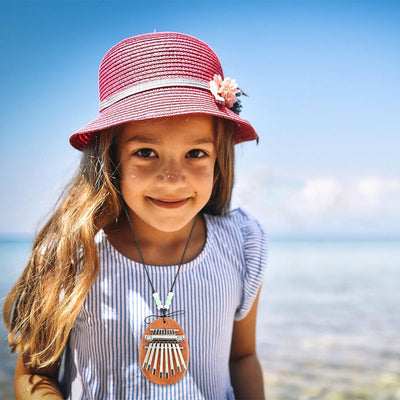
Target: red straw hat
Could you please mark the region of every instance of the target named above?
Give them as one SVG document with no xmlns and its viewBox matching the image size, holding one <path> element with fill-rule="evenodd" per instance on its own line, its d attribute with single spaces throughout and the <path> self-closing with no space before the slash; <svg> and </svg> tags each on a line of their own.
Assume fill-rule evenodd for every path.
<svg viewBox="0 0 400 400">
<path fill-rule="evenodd" d="M 96 133 L 107 128 L 131 121 L 143 120 L 187 114 L 204 114 L 218 116 L 235 122 L 233 135 L 235 143 L 257 139 L 257 134 L 250 124 L 226 106 L 232 104 L 232 93 L 239 92 L 234 80 L 227 79 L 223 81 L 223 72 L 219 59 L 210 47 L 198 39 L 184 34 L 164 32 L 139 35 L 122 41 L 110 49 L 101 62 L 99 74 L 100 113 L 96 119 L 75 133 L 70 138 L 70 144 L 80 151 L 89 143 Z M 221 85 L 227 82 L 231 90 L 229 95 Z"/>
</svg>

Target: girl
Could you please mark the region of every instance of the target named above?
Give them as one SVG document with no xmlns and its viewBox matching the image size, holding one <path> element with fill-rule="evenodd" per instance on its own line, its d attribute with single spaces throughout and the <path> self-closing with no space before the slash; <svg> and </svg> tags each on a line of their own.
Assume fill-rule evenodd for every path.
<svg viewBox="0 0 400 400">
<path fill-rule="evenodd" d="M 4 314 L 12 350 L 19 353 L 15 376 L 16 398 L 81 399 L 201 399 L 264 398 L 261 368 L 256 355 L 255 336 L 257 301 L 265 264 L 266 238 L 258 223 L 241 210 L 229 211 L 233 179 L 234 143 L 258 139 L 253 127 L 236 113 L 240 108 L 236 96 L 241 93 L 234 80 L 224 79 L 221 65 L 215 53 L 204 43 L 192 37 L 177 33 L 151 33 L 123 40 L 108 52 L 101 63 L 99 75 L 100 111 L 98 118 L 71 136 L 70 143 L 83 153 L 79 170 L 54 214 L 36 237 L 28 265 L 5 301 Z"/>
</svg>

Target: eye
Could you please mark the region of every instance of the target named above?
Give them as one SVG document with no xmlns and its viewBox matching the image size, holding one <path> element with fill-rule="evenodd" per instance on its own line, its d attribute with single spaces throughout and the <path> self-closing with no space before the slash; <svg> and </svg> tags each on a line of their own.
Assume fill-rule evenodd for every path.
<svg viewBox="0 0 400 400">
<path fill-rule="evenodd" d="M 155 151 L 149 148 L 144 148 L 135 152 L 135 155 L 142 158 L 152 158 L 157 157 Z"/>
<path fill-rule="evenodd" d="M 203 151 L 199 149 L 194 149 L 190 151 L 189 151 L 186 156 L 188 158 L 202 158 L 206 156 L 207 154 Z"/>
</svg>

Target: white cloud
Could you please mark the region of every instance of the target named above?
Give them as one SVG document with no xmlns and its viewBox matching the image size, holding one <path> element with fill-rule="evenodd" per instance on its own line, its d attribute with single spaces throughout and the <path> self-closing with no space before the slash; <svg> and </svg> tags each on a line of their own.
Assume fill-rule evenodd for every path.
<svg viewBox="0 0 400 400">
<path fill-rule="evenodd" d="M 366 177 L 358 180 L 356 189 L 360 199 L 362 200 L 364 207 L 379 208 L 385 207 L 392 208 L 400 207 L 400 180 L 390 179 L 381 179 L 377 177 Z"/>
<path fill-rule="evenodd" d="M 294 193 L 286 202 L 286 207 L 288 211 L 296 213 L 321 214 L 335 206 L 341 193 L 341 187 L 339 182 L 332 178 L 315 178 L 306 180 L 302 188 Z"/>
<path fill-rule="evenodd" d="M 340 178 L 331 176 L 318 176 L 299 179 L 279 176 L 264 168 L 258 168 L 252 172 L 239 177 L 234 192 L 233 205 L 242 205 L 259 218 L 274 232 L 280 233 L 315 232 L 354 234 L 360 233 L 373 234 L 400 234 L 400 179 L 395 179 L 376 176 L 361 176 Z"/>
</svg>

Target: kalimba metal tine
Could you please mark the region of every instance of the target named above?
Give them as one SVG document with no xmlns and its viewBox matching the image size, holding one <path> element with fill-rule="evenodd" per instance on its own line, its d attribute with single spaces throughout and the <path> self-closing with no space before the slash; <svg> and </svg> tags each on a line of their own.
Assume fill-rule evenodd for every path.
<svg viewBox="0 0 400 400">
<path fill-rule="evenodd" d="M 157 370 L 157 366 L 158 356 L 160 348 L 160 343 L 156 343 L 155 355 L 153 365 L 152 375 L 155 375 Z"/>
<path fill-rule="evenodd" d="M 160 352 L 161 350 L 160 359 L 160 365 L 159 378 L 162 379 L 163 377 L 163 363 L 164 347 L 164 343 L 161 343 L 160 346 Z"/>
<path fill-rule="evenodd" d="M 151 349 L 148 361 L 147 362 L 147 371 L 150 371 L 151 366 L 151 362 L 153 359 L 154 351 L 156 347 L 156 343 L 154 343 L 152 347 L 151 348 Z"/>
<path fill-rule="evenodd" d="M 168 348 L 170 364 L 171 375 L 175 375 L 175 371 L 174 366 L 172 352 L 172 344 L 170 343 L 168 343 Z"/>
<path fill-rule="evenodd" d="M 169 379 L 169 373 L 168 356 L 168 343 L 166 343 L 164 347 L 165 355 L 165 375 L 166 379 Z"/>
<path fill-rule="evenodd" d="M 150 370 L 153 357 L 155 348 L 156 348 L 156 345 L 154 344 L 151 349 L 151 350 L 149 358 L 147 365 L 147 369 L 148 371 Z"/>
<path fill-rule="evenodd" d="M 147 362 L 149 356 L 153 345 L 153 343 L 150 343 L 147 349 L 147 350 L 144 360 L 142 367 L 142 369 L 145 369 Z"/>
<path fill-rule="evenodd" d="M 177 345 L 177 351 L 182 365 L 183 369 L 187 369 L 184 359 L 182 355 L 182 353 L 179 345 Z"/>
<path fill-rule="evenodd" d="M 178 355 L 177 352 L 177 348 L 179 345 L 175 343 L 174 344 L 173 342 L 172 347 L 174 354 L 176 362 L 177 371 L 180 372 L 181 372 L 181 368 Z"/>
</svg>

